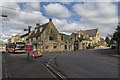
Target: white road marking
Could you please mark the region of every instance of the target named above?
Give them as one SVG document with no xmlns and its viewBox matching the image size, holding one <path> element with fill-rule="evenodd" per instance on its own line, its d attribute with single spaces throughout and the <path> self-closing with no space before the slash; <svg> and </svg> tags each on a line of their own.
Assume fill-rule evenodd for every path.
<svg viewBox="0 0 120 80">
<path fill-rule="evenodd" d="M 54 56 L 50 59 L 49 60 L 47 63 L 48 65 L 54 58 L 58 55 Z"/>
</svg>

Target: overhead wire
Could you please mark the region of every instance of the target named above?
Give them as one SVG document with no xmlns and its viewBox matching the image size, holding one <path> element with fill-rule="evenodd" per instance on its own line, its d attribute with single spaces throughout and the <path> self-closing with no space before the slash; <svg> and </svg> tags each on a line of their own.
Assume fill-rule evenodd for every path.
<svg viewBox="0 0 120 80">
<path fill-rule="evenodd" d="M 5 8 L 18 11 L 29 13 L 31 13 L 39 15 L 38 13 L 35 13 L 27 11 L 23 11 L 19 9 L 11 8 L 3 6 L 0 6 L 1 8 Z"/>
<path fill-rule="evenodd" d="M 6 6 L 0 6 L 1 8 L 6 8 L 11 10 L 16 10 L 16 11 L 25 12 L 25 13 L 32 13 L 32 14 L 41 15 L 37 13 L 29 12 L 28 11 L 23 11 L 19 9 L 11 8 L 10 7 L 6 7 Z M 13 23 L 13 24 L 28 25 L 29 24 Z M 3 22 L 2 23 L 4 24 Z M 9 23 L 10 24 L 10 23 Z M 11 24 L 12 24 L 12 23 Z"/>
</svg>

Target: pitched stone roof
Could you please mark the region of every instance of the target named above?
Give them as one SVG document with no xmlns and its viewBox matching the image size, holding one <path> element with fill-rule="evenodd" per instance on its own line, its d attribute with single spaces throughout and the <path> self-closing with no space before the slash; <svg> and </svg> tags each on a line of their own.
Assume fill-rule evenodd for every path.
<svg viewBox="0 0 120 80">
<path fill-rule="evenodd" d="M 88 30 L 84 30 L 85 34 L 89 35 L 89 37 L 95 37 L 97 33 L 97 29 L 92 29 Z"/>
<path fill-rule="evenodd" d="M 61 33 L 58 34 L 62 35 L 66 35 L 67 34 Z"/>
<path fill-rule="evenodd" d="M 26 36 L 30 33 L 27 33 L 23 35 L 22 34 L 21 38 Z"/>
<path fill-rule="evenodd" d="M 38 28 L 37 32 L 35 33 L 33 32 L 30 37 L 29 35 L 29 38 L 37 37 L 41 35 L 41 34 L 45 29 L 49 23 L 45 23 L 47 24 L 40 25 Z M 43 28 L 41 32 L 38 30 L 42 27 Z"/>
</svg>

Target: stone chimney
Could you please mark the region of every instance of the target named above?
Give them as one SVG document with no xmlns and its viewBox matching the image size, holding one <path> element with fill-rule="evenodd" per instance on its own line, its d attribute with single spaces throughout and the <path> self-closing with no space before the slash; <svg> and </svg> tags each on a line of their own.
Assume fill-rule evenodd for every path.
<svg viewBox="0 0 120 80">
<path fill-rule="evenodd" d="M 40 25 L 41 24 L 37 23 L 36 26 L 39 27 Z"/>
<path fill-rule="evenodd" d="M 75 33 L 77 33 L 77 30 L 75 30 Z"/>
<path fill-rule="evenodd" d="M 52 19 L 50 17 L 49 22 L 52 22 Z"/>
</svg>

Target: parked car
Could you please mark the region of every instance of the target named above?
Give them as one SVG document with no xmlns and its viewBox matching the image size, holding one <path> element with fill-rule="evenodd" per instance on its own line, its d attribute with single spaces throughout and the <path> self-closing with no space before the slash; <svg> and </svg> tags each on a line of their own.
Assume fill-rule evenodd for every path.
<svg viewBox="0 0 120 80">
<path fill-rule="evenodd" d="M 116 45 L 112 45 L 111 44 L 110 49 L 116 49 Z"/>
</svg>

